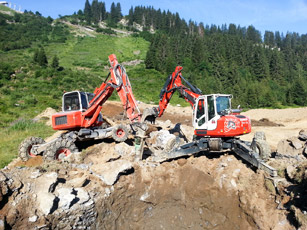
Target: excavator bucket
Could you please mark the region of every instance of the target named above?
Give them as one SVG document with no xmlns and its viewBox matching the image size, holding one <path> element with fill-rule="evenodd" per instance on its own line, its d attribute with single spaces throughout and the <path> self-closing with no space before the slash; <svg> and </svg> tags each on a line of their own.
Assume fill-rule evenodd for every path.
<svg viewBox="0 0 307 230">
<path fill-rule="evenodd" d="M 155 120 L 158 114 L 157 113 L 156 109 L 153 107 L 151 108 L 147 108 L 143 111 L 142 116 L 141 122 L 149 122 L 153 124 L 155 123 Z"/>
</svg>

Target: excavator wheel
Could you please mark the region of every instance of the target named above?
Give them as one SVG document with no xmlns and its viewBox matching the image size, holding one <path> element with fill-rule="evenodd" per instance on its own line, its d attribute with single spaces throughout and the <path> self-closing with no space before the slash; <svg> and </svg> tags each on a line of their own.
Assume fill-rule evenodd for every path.
<svg viewBox="0 0 307 230">
<path fill-rule="evenodd" d="M 115 141 L 118 142 L 125 142 L 123 141 L 127 140 L 128 136 L 128 130 L 126 126 L 122 124 L 115 126 L 112 132 L 112 136 Z"/>
<path fill-rule="evenodd" d="M 269 145 L 266 141 L 266 138 L 264 133 L 262 132 L 256 132 L 253 139 L 251 146 L 252 149 L 256 152 L 260 159 L 264 160 L 262 161 L 266 161 L 270 158 L 271 154 L 271 150 Z"/>
<path fill-rule="evenodd" d="M 59 160 L 63 159 L 64 158 L 73 153 L 79 152 L 78 151 L 78 149 L 73 141 L 69 139 L 65 138 L 61 138 L 59 139 L 48 146 L 44 154 L 44 158 L 46 161 Z"/>
<path fill-rule="evenodd" d="M 26 161 L 33 157 L 35 157 L 38 155 L 33 154 L 31 151 L 33 145 L 36 145 L 45 143 L 44 139 L 37 137 L 30 137 L 26 139 L 20 144 L 19 151 L 19 157 L 20 157 L 22 161 Z"/>
</svg>

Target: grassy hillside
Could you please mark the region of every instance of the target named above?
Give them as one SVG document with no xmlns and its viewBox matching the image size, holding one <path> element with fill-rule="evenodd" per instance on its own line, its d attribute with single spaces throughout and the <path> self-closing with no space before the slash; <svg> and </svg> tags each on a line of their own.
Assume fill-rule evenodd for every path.
<svg viewBox="0 0 307 230">
<path fill-rule="evenodd" d="M 31 119 L 49 107 L 61 110 L 61 98 L 64 91 L 80 90 L 91 92 L 102 83 L 108 73 L 108 55 L 115 53 L 120 63 L 136 60 L 144 60 L 149 46 L 149 42 L 140 37 L 132 36 L 112 36 L 93 32 L 87 33 L 81 33 L 72 25 L 67 26 L 60 22 L 53 22 L 51 29 L 40 33 L 47 33 L 42 36 L 42 40 L 34 41 L 30 39 L 28 43 L 29 47 L 23 48 L 10 46 L 8 50 L 0 50 L 0 130 L 3 135 L 0 141 L 0 169 L 18 155 L 18 146 L 23 139 L 29 136 L 38 136 L 45 137 L 53 133 L 52 129 L 40 124 L 32 123 Z M 167 76 L 155 70 L 146 70 L 144 62 L 135 66 L 126 66 L 127 71 L 137 100 L 145 102 L 153 102 L 158 103 L 160 90 Z M 42 66 L 34 61 L 34 54 L 43 47 L 48 61 L 47 66 Z M 63 39 L 59 36 L 57 41 L 52 39 L 55 28 L 63 28 L 68 32 Z M 55 69 L 51 67 L 52 60 L 56 55 L 59 60 L 59 67 Z M 174 96 L 172 103 L 179 103 L 184 104 L 184 100 Z M 118 100 L 118 96 L 114 93 L 111 99 Z M 5 39 L 1 43 L 6 47 Z M 32 15 L 38 21 L 38 16 Z"/>
<path fill-rule="evenodd" d="M 10 12 L 13 13 L 15 12 L 8 7 L 1 5 L 0 6 L 0 11 L 6 12 Z"/>
</svg>

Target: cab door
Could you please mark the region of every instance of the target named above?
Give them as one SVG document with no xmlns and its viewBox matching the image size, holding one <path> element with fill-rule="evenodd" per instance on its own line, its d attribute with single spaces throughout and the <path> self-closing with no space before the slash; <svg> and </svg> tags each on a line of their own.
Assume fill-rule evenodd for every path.
<svg viewBox="0 0 307 230">
<path fill-rule="evenodd" d="M 193 114 L 193 125 L 194 129 L 207 129 L 207 101 L 206 96 L 202 96 L 198 98 L 197 99 L 194 107 Z"/>
<path fill-rule="evenodd" d="M 202 134 L 206 133 L 207 130 L 215 130 L 217 127 L 217 121 L 220 117 L 216 112 L 216 99 L 215 95 L 203 95 L 196 100 L 193 117 L 193 126 L 197 133 Z"/>
<path fill-rule="evenodd" d="M 214 94 L 210 95 L 206 95 L 207 101 L 208 106 L 207 107 L 208 120 L 207 125 L 207 129 L 211 131 L 214 130 L 216 130 L 217 126 L 217 122 L 220 117 L 221 116 L 217 114 L 216 101 L 216 95 Z"/>
</svg>

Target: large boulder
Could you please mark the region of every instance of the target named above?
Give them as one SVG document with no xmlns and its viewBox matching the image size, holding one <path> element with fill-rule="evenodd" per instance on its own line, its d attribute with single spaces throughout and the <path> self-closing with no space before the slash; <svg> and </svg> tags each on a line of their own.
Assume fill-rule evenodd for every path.
<svg viewBox="0 0 307 230">
<path fill-rule="evenodd" d="M 127 172 L 133 168 L 133 166 L 131 162 L 130 161 L 122 160 L 115 160 L 117 161 L 112 161 L 108 163 L 99 165 L 93 165 L 91 168 L 91 169 L 104 183 L 108 185 L 112 185 L 119 179 L 120 175 L 121 174 Z"/>
<path fill-rule="evenodd" d="M 279 141 L 278 145 L 277 146 L 277 152 L 278 154 L 288 156 L 295 157 L 303 154 L 306 142 L 307 141 L 303 141 L 299 138 L 294 136 L 295 137 L 293 137 Z"/>
</svg>

